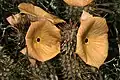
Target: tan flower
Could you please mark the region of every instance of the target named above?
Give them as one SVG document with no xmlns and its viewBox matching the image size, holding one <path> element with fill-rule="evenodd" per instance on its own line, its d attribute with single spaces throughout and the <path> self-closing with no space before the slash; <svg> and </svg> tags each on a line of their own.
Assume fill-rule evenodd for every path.
<svg viewBox="0 0 120 80">
<path fill-rule="evenodd" d="M 39 61 L 42 61 L 43 62 L 48 60 L 56 56 L 60 51 L 60 30 L 54 25 L 49 21 L 45 19 L 41 19 L 40 21 L 34 22 L 31 24 L 26 35 L 26 43 L 28 52 L 28 56 L 29 56 Z M 23 52 L 25 52 L 24 50 Z"/>
<path fill-rule="evenodd" d="M 33 16 L 36 16 L 41 18 L 45 18 L 52 22 L 54 24 L 61 23 L 62 22 L 66 22 L 64 20 L 60 19 L 57 17 L 53 15 L 48 13 L 41 8 L 33 5 L 29 3 L 21 3 L 21 5 L 20 3 L 18 7 L 21 13 L 24 13 L 29 14 Z"/>
<path fill-rule="evenodd" d="M 107 31 L 108 33 L 108 27 L 105 19 L 100 17 L 94 17 L 88 13 L 84 11 L 83 12 L 80 20 L 81 24 L 80 27 L 78 31 L 77 38 L 77 43 L 76 52 L 82 59 L 85 63 L 96 67 L 99 68 L 104 62 L 108 54 L 108 36 Z"/>
<path fill-rule="evenodd" d="M 60 30 L 53 24 L 62 23 L 60 22 L 65 22 L 64 20 L 60 19 L 57 17 L 53 15 L 48 13 L 42 9 L 38 7 L 28 3 L 21 3 L 18 7 L 20 11 L 21 12 L 19 13 L 11 16 L 7 18 L 8 22 L 14 27 L 14 25 L 19 24 L 21 20 L 24 21 L 24 20 L 22 20 L 24 17 L 25 16 L 25 20 L 28 18 L 30 18 L 31 23 L 31 24 L 26 35 L 26 43 L 27 47 L 22 50 L 21 49 L 21 53 L 25 54 L 29 56 L 29 59 L 33 66 L 34 65 L 35 65 L 36 60 L 41 61 L 43 62 L 48 60 L 56 56 L 60 51 Z M 24 15 L 20 14 L 21 13 L 22 13 L 26 14 Z M 35 20 L 31 21 L 33 19 Z"/>
<path fill-rule="evenodd" d="M 93 0 L 63 0 L 68 4 L 74 6 L 85 6 L 91 3 Z"/>
<path fill-rule="evenodd" d="M 20 11 L 20 13 L 10 16 L 7 18 L 7 21 L 13 26 L 20 23 L 20 22 L 23 18 L 27 19 L 28 17 L 30 20 L 31 21 L 37 21 L 42 18 L 45 18 L 52 22 L 54 24 L 65 22 L 64 20 L 60 19 L 57 17 L 53 15 L 48 13 L 39 7 L 33 5 L 28 3 L 21 3 L 21 5 L 20 3 L 18 7 Z M 24 15 L 19 14 L 21 13 L 24 13 Z M 27 16 L 28 15 L 30 16 Z"/>
<path fill-rule="evenodd" d="M 18 24 L 20 20 L 21 19 L 20 14 L 16 14 L 16 15 L 9 16 L 7 19 L 8 22 L 13 26 L 15 25 L 13 24 Z"/>
</svg>

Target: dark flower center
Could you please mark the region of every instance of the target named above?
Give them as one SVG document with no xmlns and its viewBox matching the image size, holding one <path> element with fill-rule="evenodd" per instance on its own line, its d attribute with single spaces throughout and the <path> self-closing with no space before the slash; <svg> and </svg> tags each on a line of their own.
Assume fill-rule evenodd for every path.
<svg viewBox="0 0 120 80">
<path fill-rule="evenodd" d="M 37 38 L 37 42 L 40 42 L 40 38 Z"/>
<path fill-rule="evenodd" d="M 85 40 L 85 43 L 89 42 L 88 41 L 87 37 Z"/>
</svg>

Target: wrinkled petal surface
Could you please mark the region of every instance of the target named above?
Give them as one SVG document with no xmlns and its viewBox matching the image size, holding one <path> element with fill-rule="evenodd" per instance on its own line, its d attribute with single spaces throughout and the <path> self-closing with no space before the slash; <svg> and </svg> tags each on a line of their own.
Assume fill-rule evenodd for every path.
<svg viewBox="0 0 120 80">
<path fill-rule="evenodd" d="M 39 60 L 37 61 L 42 61 L 42 62 L 50 59 L 56 56 L 60 51 L 60 30 L 54 25 L 49 21 L 44 19 L 39 20 L 41 21 L 33 22 L 29 28 L 27 33 L 26 36 L 26 43 L 28 51 L 28 55 L 34 58 L 35 59 Z"/>
<path fill-rule="evenodd" d="M 41 8 L 33 5 L 34 4 L 26 3 L 21 3 L 21 5 L 20 3 L 18 7 L 21 12 L 22 13 L 31 14 L 29 15 L 37 16 L 41 18 L 45 18 L 52 22 L 54 24 L 61 23 L 62 22 L 66 22 L 64 20 L 60 19 L 57 17 L 53 15 L 48 13 Z"/>
<path fill-rule="evenodd" d="M 103 64 L 108 54 L 108 36 L 107 31 L 108 33 L 108 27 L 105 19 L 100 17 L 93 17 L 89 14 L 87 12 L 83 11 L 83 13 L 81 17 L 81 22 L 80 20 L 81 24 L 80 27 L 78 31 L 77 38 L 77 42 L 76 53 L 78 53 L 78 54 L 86 63 L 87 64 L 94 66 L 98 68 Z"/>
<path fill-rule="evenodd" d="M 93 0 L 63 0 L 68 4 L 74 6 L 85 6 L 91 3 Z"/>
</svg>

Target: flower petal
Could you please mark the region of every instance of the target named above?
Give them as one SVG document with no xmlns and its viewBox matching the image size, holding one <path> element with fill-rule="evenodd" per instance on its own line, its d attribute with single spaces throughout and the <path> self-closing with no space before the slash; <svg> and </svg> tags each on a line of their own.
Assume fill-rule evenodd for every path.
<svg viewBox="0 0 120 80">
<path fill-rule="evenodd" d="M 68 4 L 74 6 L 85 6 L 91 3 L 93 0 L 63 0 Z"/>
<path fill-rule="evenodd" d="M 26 36 L 26 43 L 28 50 L 29 55 L 28 53 L 28 55 L 38 60 L 38 61 L 42 61 L 42 62 L 50 59 L 56 56 L 60 51 L 60 30 L 54 25 L 49 21 L 44 19 L 39 20 L 41 21 L 33 22 L 29 28 L 27 33 Z"/>
<path fill-rule="evenodd" d="M 84 12 L 81 17 L 81 23 L 80 27 L 78 31 L 77 38 L 77 42 L 76 53 L 78 53 L 78 54 L 83 60 L 87 64 L 94 66 L 98 68 L 103 64 L 108 54 L 108 36 L 107 31 L 108 33 L 108 27 L 105 19 L 100 17 L 95 17 L 89 16 L 91 15 L 87 13 L 86 15 L 86 12 Z M 84 20 L 82 20 L 82 16 L 83 17 L 86 16 L 88 17 Z M 87 38 L 87 42 L 85 41 Z"/>
<path fill-rule="evenodd" d="M 29 3 L 21 3 L 21 5 L 20 3 L 18 7 L 21 13 L 31 14 L 29 15 L 37 16 L 41 18 L 41 17 L 44 18 L 48 19 L 49 20 L 54 24 L 61 23 L 62 22 L 66 22 L 64 20 L 60 19 L 57 17 L 53 15 L 48 13 L 41 8 L 33 5 Z"/>
</svg>

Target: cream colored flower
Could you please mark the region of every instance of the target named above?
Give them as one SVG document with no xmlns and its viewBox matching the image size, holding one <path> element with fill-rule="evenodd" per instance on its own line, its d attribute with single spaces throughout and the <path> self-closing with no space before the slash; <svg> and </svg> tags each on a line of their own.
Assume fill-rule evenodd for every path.
<svg viewBox="0 0 120 80">
<path fill-rule="evenodd" d="M 68 4 L 74 6 L 85 6 L 91 3 L 93 0 L 63 0 Z"/>
<path fill-rule="evenodd" d="M 64 20 L 60 19 L 57 17 L 53 15 L 48 13 L 41 8 L 37 6 L 32 5 L 34 4 L 26 3 L 21 3 L 21 5 L 20 3 L 18 7 L 21 13 L 24 13 L 29 14 L 33 16 L 36 16 L 40 18 L 45 18 L 52 22 L 54 24 L 61 23 L 62 22 L 66 22 Z"/>
<path fill-rule="evenodd" d="M 78 31 L 77 38 L 77 43 L 76 52 L 82 59 L 85 63 L 96 67 L 99 68 L 104 62 L 108 54 L 108 36 L 107 31 L 108 33 L 108 27 L 105 19 L 100 17 L 94 17 L 88 13 L 84 11 L 83 12 L 80 20 L 81 24 L 80 27 Z"/>
<path fill-rule="evenodd" d="M 34 22 L 31 24 L 26 35 L 26 43 L 28 52 L 28 56 L 29 56 L 39 61 L 42 61 L 43 62 L 48 60 L 56 56 L 60 51 L 60 30 L 53 24 L 49 21 L 45 19 L 41 19 L 40 21 Z"/>
</svg>

